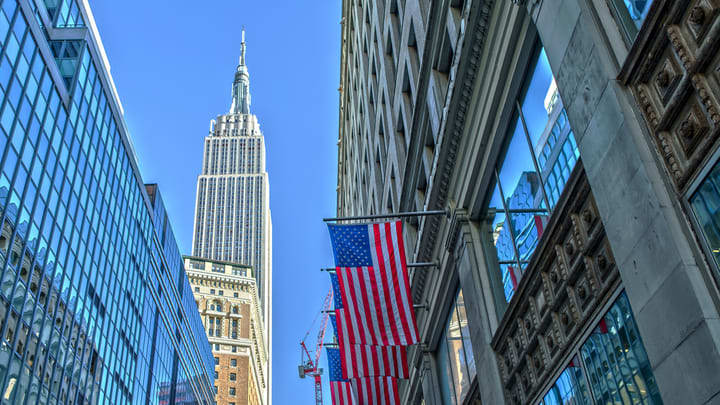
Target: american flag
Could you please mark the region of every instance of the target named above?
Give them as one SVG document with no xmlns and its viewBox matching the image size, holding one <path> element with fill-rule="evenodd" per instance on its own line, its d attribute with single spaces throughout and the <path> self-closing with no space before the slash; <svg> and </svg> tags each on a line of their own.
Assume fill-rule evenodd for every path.
<svg viewBox="0 0 720 405">
<path fill-rule="evenodd" d="M 330 273 L 330 276 L 333 293 L 334 309 L 343 309 L 343 304 L 341 294 L 340 287 L 336 273 Z"/>
<path fill-rule="evenodd" d="M 398 379 L 391 377 L 373 377 L 369 378 L 361 378 L 352 380 L 353 389 L 357 396 L 357 405 L 391 405 L 400 404 L 398 388 Z"/>
<path fill-rule="evenodd" d="M 385 346 L 353 344 L 347 342 L 347 332 L 345 326 L 346 310 L 340 309 L 335 312 L 334 326 L 338 337 L 343 377 L 350 379 L 364 377 L 389 376 L 399 378 L 409 378 L 409 369 L 407 355 L 407 350 L 405 346 Z"/>
<path fill-rule="evenodd" d="M 330 224 L 329 228 L 334 251 L 338 280 L 343 307 L 347 309 L 348 343 L 355 344 L 394 346 L 402 346 L 416 344 L 419 340 L 409 283 L 402 232 L 402 221 L 358 225 L 342 225 Z"/>
<path fill-rule="evenodd" d="M 343 378 L 342 374 L 339 350 L 334 348 L 327 348 L 329 372 L 331 395 L 333 405 L 356 405 L 357 403 L 355 394 L 353 393 L 351 381 Z"/>
<path fill-rule="evenodd" d="M 331 323 L 333 327 L 334 333 L 335 338 L 338 339 L 339 335 L 338 328 L 336 320 L 336 315 L 332 314 L 330 314 L 329 317 Z"/>
</svg>

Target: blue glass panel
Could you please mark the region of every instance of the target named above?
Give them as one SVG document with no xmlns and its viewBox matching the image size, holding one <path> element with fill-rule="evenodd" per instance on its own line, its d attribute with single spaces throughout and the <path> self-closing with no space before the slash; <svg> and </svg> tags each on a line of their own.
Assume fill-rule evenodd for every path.
<svg viewBox="0 0 720 405">
<path fill-rule="evenodd" d="M 4 44 L 5 40 L 5 39 L 10 27 L 8 19 L 5 15 L 5 14 L 0 12 L 0 38 Z"/>
<path fill-rule="evenodd" d="M 542 49 L 533 70 L 525 97 L 522 101 L 522 110 L 533 145 L 537 144 L 545 128 L 548 121 L 548 112 L 545 106 L 545 100 L 548 96 L 548 92 L 554 89 L 550 87 L 553 80 L 552 72 L 544 49 Z"/>
<path fill-rule="evenodd" d="M 652 370 L 631 310 L 627 296 L 623 293 L 606 314 L 581 348 L 581 357 L 587 371 L 593 396 L 598 403 L 633 404 L 645 404 L 656 405 L 662 403 Z"/>
<path fill-rule="evenodd" d="M 716 164 L 691 199 L 692 208 L 701 227 L 706 241 L 716 262 L 720 265 L 720 164 Z"/>
<path fill-rule="evenodd" d="M 651 5 L 653 1 L 651 0 L 624 0 L 624 4 L 632 20 L 635 24 L 638 29 L 642 26 L 642 23 L 646 17 Z"/>
<path fill-rule="evenodd" d="M 591 399 L 587 383 L 583 374 L 579 358 L 576 356 L 565 369 L 545 396 L 541 402 L 541 405 L 592 405 L 593 403 Z"/>
</svg>

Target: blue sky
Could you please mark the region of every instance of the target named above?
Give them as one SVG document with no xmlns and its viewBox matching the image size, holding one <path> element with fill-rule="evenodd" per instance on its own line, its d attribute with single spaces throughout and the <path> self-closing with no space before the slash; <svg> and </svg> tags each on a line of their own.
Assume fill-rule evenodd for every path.
<svg viewBox="0 0 720 405">
<path fill-rule="evenodd" d="M 157 182 L 163 195 L 181 251 L 188 254 L 191 247 L 196 181 L 201 166 L 203 141 L 211 119 L 229 110 L 231 85 L 240 50 L 240 32 L 244 25 L 247 31 L 247 60 L 251 78 L 252 112 L 257 115 L 266 139 L 273 230 L 274 346 L 273 368 L 274 402 L 278 404 L 314 404 L 311 380 L 298 379 L 299 342 L 319 310 L 329 285 L 327 274 L 320 273 L 319 268 L 333 264 L 327 231 L 320 218 L 334 213 L 337 157 L 339 62 L 341 1 L 287 1 L 281 2 L 222 0 L 202 2 L 158 0 L 90 0 L 108 57 L 145 182 Z"/>
</svg>

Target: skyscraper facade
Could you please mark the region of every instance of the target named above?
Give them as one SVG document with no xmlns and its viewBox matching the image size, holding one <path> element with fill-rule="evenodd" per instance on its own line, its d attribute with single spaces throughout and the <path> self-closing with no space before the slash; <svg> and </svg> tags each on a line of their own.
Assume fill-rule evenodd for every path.
<svg viewBox="0 0 720 405">
<path fill-rule="evenodd" d="M 210 260 L 194 257 L 185 257 L 185 268 L 194 292 L 195 298 L 205 326 L 215 359 L 216 385 L 216 405 L 267 405 L 267 355 L 257 289 L 252 267 L 228 262 Z"/>
<path fill-rule="evenodd" d="M 168 403 L 213 404 L 212 380 L 213 359 L 160 194 L 156 186 L 143 184 L 104 50 L 87 2 L 74 0 L 49 1 L 1 0 L 0 5 L 0 400 L 2 404 Z"/>
<path fill-rule="evenodd" d="M 252 266 L 257 280 L 264 322 L 269 325 L 271 310 L 272 267 L 271 258 L 272 247 L 268 176 L 265 166 L 265 144 L 257 117 L 250 112 L 251 99 L 249 90 L 250 80 L 245 60 L 245 42 L 243 31 L 242 52 L 232 86 L 232 100 L 230 111 L 211 121 L 210 132 L 205 139 L 202 172 L 198 178 L 193 241 L 193 256 L 245 264 Z"/>
<path fill-rule="evenodd" d="M 268 176 L 265 166 L 265 143 L 257 118 L 251 111 L 250 78 L 246 62 L 245 33 L 243 29 L 240 59 L 234 77 L 231 94 L 232 98 L 229 112 L 218 116 L 211 121 L 209 134 L 205 139 L 202 172 L 198 179 L 193 240 L 193 256 L 208 259 L 250 265 L 256 281 L 268 358 L 272 358 L 272 229 L 270 209 Z M 272 366 L 268 361 L 267 370 L 267 401 L 271 404 Z"/>
<path fill-rule="evenodd" d="M 403 218 L 408 262 L 436 264 L 437 269 L 411 271 L 413 302 L 427 304 L 415 314 L 423 345 L 409 349 L 410 379 L 400 387 L 402 403 L 414 405 L 502 404 L 711 404 L 720 394 L 720 328 L 720 146 L 719 5 L 703 0 L 436 0 L 343 0 L 337 205 L 339 217 L 429 211 L 437 213 Z"/>
</svg>

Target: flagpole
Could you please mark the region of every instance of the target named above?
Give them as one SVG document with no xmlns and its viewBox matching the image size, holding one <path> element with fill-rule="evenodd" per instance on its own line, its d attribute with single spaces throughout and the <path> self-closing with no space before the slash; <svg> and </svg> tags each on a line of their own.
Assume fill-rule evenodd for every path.
<svg viewBox="0 0 720 405">
<path fill-rule="evenodd" d="M 439 265 L 435 262 L 420 262 L 418 263 L 408 263 L 405 267 L 412 269 L 418 269 L 436 267 Z M 336 268 L 321 268 L 320 271 L 323 271 L 331 273 L 336 273 Z"/>
<path fill-rule="evenodd" d="M 424 216 L 445 215 L 449 215 L 451 211 L 445 210 L 432 210 L 428 211 L 422 211 L 404 212 L 387 214 L 383 214 L 359 216 L 338 217 L 330 218 L 324 218 L 323 221 L 326 222 L 351 221 L 356 220 L 369 220 L 376 219 L 399 218 L 404 218 Z"/>
<path fill-rule="evenodd" d="M 413 309 L 427 309 L 428 305 L 426 304 L 415 304 L 414 306 L 413 304 Z M 333 315 L 337 312 L 334 310 L 322 310 L 321 312 L 326 314 Z"/>
</svg>

